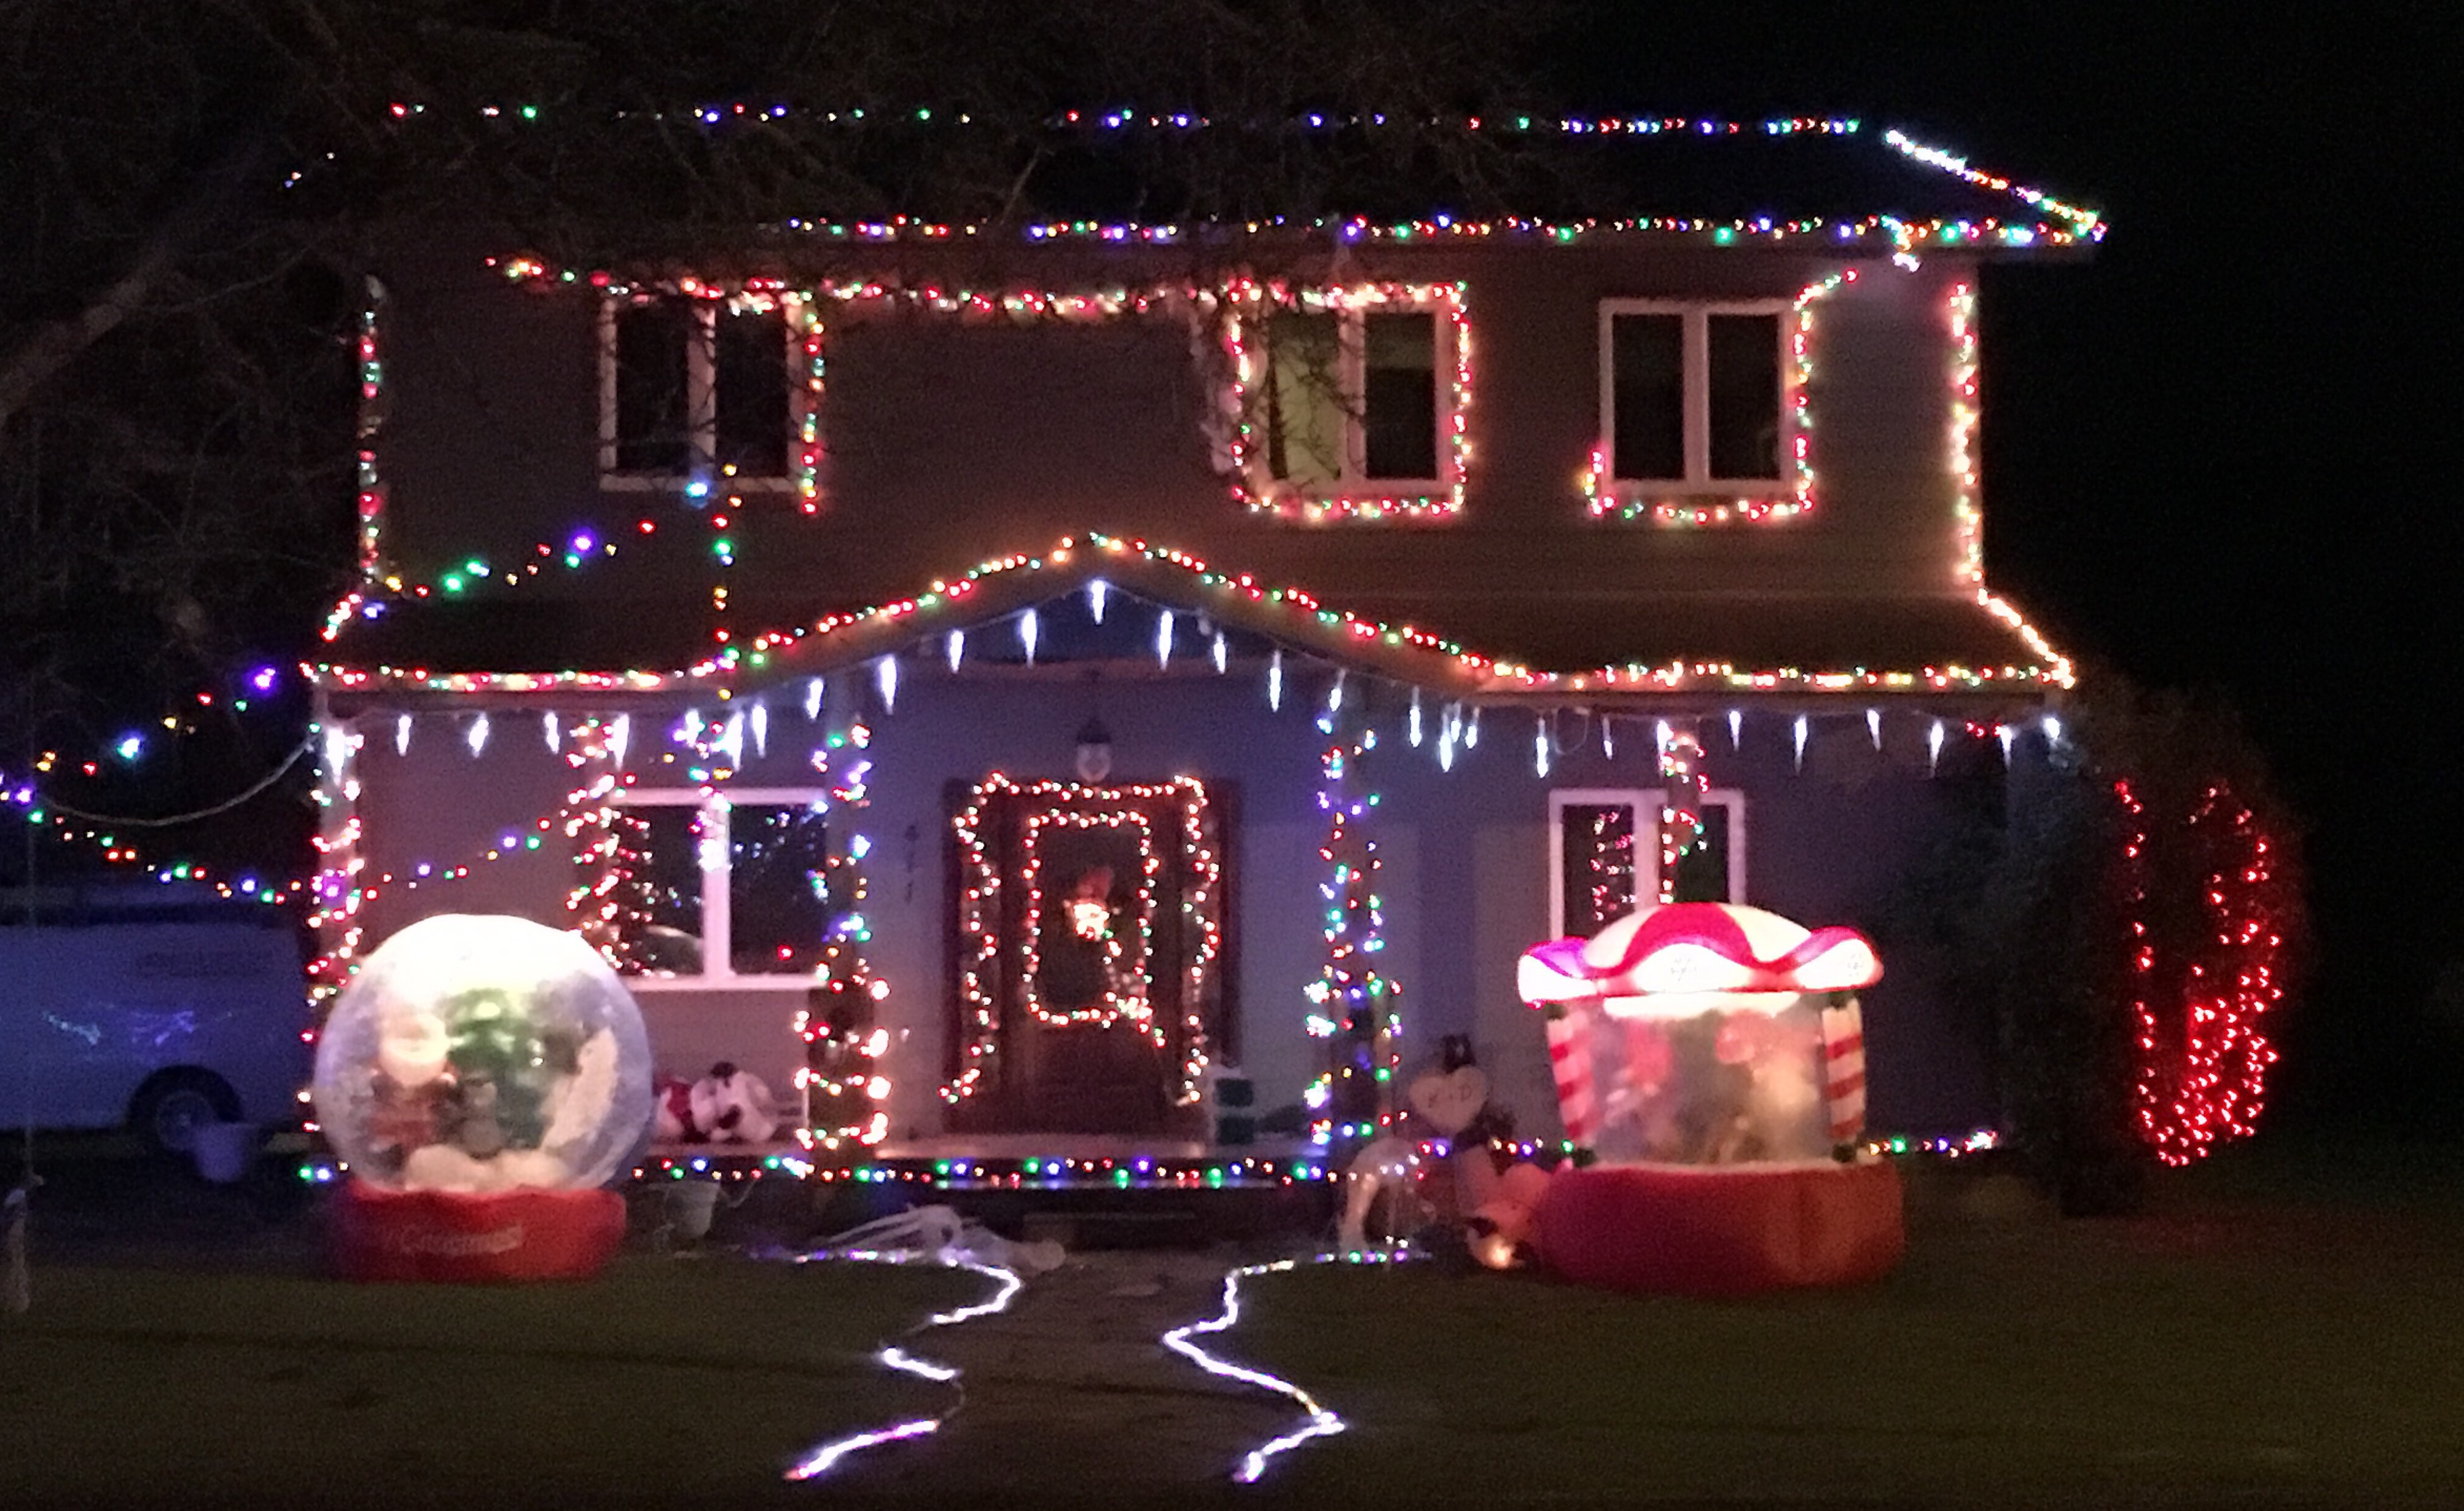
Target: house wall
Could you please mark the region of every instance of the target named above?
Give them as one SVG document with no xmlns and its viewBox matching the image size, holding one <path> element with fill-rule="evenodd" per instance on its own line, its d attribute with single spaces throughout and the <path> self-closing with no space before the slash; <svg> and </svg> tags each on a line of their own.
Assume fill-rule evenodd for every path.
<svg viewBox="0 0 2464 1511">
<path fill-rule="evenodd" d="M 1302 993 L 1322 964 L 1318 791 L 1323 739 L 1313 725 L 1331 672 L 1292 658 L 1282 711 L 1269 711 L 1258 669 L 1236 664 L 1230 677 L 952 676 L 911 659 L 892 713 L 852 680 L 833 683 L 830 698 L 871 703 L 868 957 L 893 990 L 879 1019 L 891 1032 L 892 1135 L 936 1133 L 947 1019 L 946 787 L 1001 770 L 1022 781 L 1068 775 L 1077 727 L 1092 713 L 1111 728 L 1118 783 L 1189 774 L 1238 789 L 1234 846 L 1241 1058 L 1267 1108 L 1292 1102 L 1319 1065 Z M 1709 780 L 1747 795 L 1748 900 L 1811 924 L 1852 923 L 1877 938 L 1889 974 L 1865 994 L 1874 1125 L 1957 1132 L 1993 1119 L 1985 1026 L 1947 991 L 1898 904 L 1903 882 L 1966 805 L 1998 803 L 1999 752 L 1983 761 L 1959 734 L 1939 776 L 1928 776 L 1924 715 L 1892 713 L 1877 752 L 1860 712 L 1813 721 L 1801 770 L 1786 717 L 1749 713 L 1735 746 L 1716 721 L 1702 731 Z M 1364 769 L 1377 791 L 1388 943 L 1380 967 L 1402 989 L 1407 1074 L 1434 1054 L 1439 1034 L 1466 1032 L 1525 1131 L 1554 1136 L 1554 1099 L 1538 1021 L 1514 994 L 1515 959 L 1548 933 L 1548 793 L 1555 788 L 1649 788 L 1656 763 L 1647 722 L 1619 720 L 1613 760 L 1593 729 L 1567 721 L 1550 776 L 1534 775 L 1531 716 L 1495 709 L 1449 772 L 1405 740 L 1405 690 L 1369 689 L 1380 742 Z M 468 715 L 420 715 L 407 757 L 393 752 L 391 715 L 363 716 L 361 774 L 370 878 L 468 861 L 561 808 L 570 774 L 547 747 L 537 714 L 496 713 L 481 753 L 470 753 Z M 736 1059 L 784 1090 L 801 1055 L 790 1030 L 802 994 L 790 986 L 715 989 L 648 983 L 639 989 L 660 1068 L 691 1077 L 719 1058 Z M 573 871 L 560 826 L 538 850 L 477 867 L 467 880 L 383 889 L 367 906 L 368 944 L 431 911 L 512 911 L 562 927 Z M 780 789 L 809 782 L 815 736 L 792 689 L 772 692 L 768 755 L 749 754 L 737 785 Z M 645 788 L 686 785 L 674 745 L 645 719 L 629 764 Z"/>
<path fill-rule="evenodd" d="M 1447 594 L 1577 591 L 1615 596 L 1680 592 L 1938 593 L 1953 590 L 1959 556 L 1953 483 L 1946 472 L 1949 288 L 1974 272 L 1963 258 L 1933 256 L 1914 274 L 1883 262 L 1769 251 L 1678 251 L 1626 246 L 1375 249 L 1349 256 L 1337 280 L 1463 281 L 1473 345 L 1472 457 L 1464 513 L 1441 523 L 1315 527 L 1244 513 L 1212 465 L 1200 420 L 1209 403 L 1185 322 L 1172 314 L 1010 323 L 831 301 L 827 311 L 825 488 L 818 513 L 805 515 L 791 495 L 752 493 L 727 514 L 736 565 L 715 566 L 708 529 L 670 495 L 599 487 L 595 294 L 585 286 L 522 287 L 482 265 L 483 244 L 427 250 L 393 278 L 382 333 L 388 399 L 378 449 L 390 493 L 385 550 L 410 578 L 424 581 L 474 556 L 500 569 L 582 528 L 626 543 L 618 557 L 521 587 L 523 601 L 696 605 L 721 573 L 744 624 L 809 617 L 816 608 L 882 601 L 1000 554 L 1042 551 L 1063 534 L 1099 528 L 1164 542 L 1374 613 L 1424 606 Z M 1611 297 L 1788 299 L 1853 261 L 1858 278 L 1815 304 L 1811 399 L 1819 506 L 1812 516 L 1763 527 L 1673 530 L 1593 521 L 1577 483 L 1598 438 L 1598 303 Z M 1075 252 L 1067 278 L 1139 287 L 1187 276 L 1153 254 Z M 932 282 L 930 255 L 904 249 L 905 278 Z M 1033 284 L 1038 264 L 1020 256 L 1005 277 Z"/>
</svg>

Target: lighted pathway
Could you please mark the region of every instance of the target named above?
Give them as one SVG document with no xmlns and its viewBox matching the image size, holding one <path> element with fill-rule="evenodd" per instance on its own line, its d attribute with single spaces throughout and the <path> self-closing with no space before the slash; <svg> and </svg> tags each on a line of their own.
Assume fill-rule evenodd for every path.
<svg viewBox="0 0 2464 1511">
<path fill-rule="evenodd" d="M 1225 1272 L 1245 1261 L 1239 1255 L 1132 1251 L 1075 1254 L 1058 1270 L 1032 1278 L 1007 1311 L 899 1341 L 914 1354 L 961 1369 L 965 1405 L 938 1433 L 850 1455 L 826 1476 L 832 1505 L 874 1499 L 956 1505 L 1110 1502 L 1180 1506 L 1256 1501 L 1229 1479 L 1244 1455 L 1308 1420 L 1295 1403 L 1247 1385 L 1216 1379 L 1159 1343 L 1162 1332 L 1220 1312 Z M 934 1398 L 886 1373 L 884 1397 L 923 1408 Z M 1241 1357 L 1238 1329 L 1212 1342 L 1228 1357 Z"/>
</svg>

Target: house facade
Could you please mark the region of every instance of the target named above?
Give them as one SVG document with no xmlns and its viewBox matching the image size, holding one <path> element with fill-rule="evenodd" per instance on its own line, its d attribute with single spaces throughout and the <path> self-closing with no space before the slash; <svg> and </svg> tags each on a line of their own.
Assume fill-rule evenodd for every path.
<svg viewBox="0 0 2464 1511">
<path fill-rule="evenodd" d="M 1875 1125 L 1938 1133 L 1992 1121 L 1991 1036 L 1919 948 L 1890 949 L 1903 883 L 1950 824 L 2000 806 L 2010 765 L 2041 759 L 2071 666 L 1984 578 L 1977 464 L 1976 285 L 1988 260 L 2079 255 L 2102 234 L 2097 218 L 1856 122 L 1779 122 L 1874 171 L 1856 214 L 1242 226 L 800 227 L 691 266 L 562 267 L 480 235 L 410 238 L 373 292 L 364 337 L 363 588 L 337 608 L 321 666 L 324 981 L 409 922 L 438 912 L 510 912 L 585 932 L 630 979 L 663 1069 L 688 1080 L 725 1061 L 761 1076 L 815 1148 L 956 1150 L 1083 1136 L 1203 1148 L 1226 1134 L 1221 1086 L 1237 1075 L 1269 1127 L 1356 1136 L 1445 1034 L 1467 1034 L 1526 1133 L 1557 1133 L 1545 1045 L 1512 981 L 1519 952 L 1662 898 L 1729 900 L 1874 934 L 1890 972 L 1865 998 Z"/>
</svg>

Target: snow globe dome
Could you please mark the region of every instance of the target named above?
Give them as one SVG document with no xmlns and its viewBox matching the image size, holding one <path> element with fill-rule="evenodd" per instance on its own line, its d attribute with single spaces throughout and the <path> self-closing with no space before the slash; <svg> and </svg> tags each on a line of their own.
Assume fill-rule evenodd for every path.
<svg viewBox="0 0 2464 1511">
<path fill-rule="evenodd" d="M 518 1189 L 583 1189 L 606 1185 L 632 1153 L 652 1111 L 650 1055 L 639 1007 L 600 953 L 578 935 L 508 915 L 439 915 L 408 925 L 369 955 L 338 1001 L 319 1043 L 311 1094 L 323 1133 L 356 1178 L 383 1189 L 476 1193 Z"/>
</svg>

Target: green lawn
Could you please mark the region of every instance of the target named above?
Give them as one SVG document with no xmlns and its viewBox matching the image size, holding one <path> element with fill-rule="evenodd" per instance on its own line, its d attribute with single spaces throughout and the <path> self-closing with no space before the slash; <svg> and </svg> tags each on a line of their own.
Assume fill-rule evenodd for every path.
<svg viewBox="0 0 2464 1511">
<path fill-rule="evenodd" d="M 1887 1282 L 1868 1288 L 1725 1303 L 1618 1297 L 1516 1276 L 1329 1266 L 1259 1278 L 1226 1353 L 1294 1376 L 1353 1424 L 1345 1435 L 1306 1446 L 1268 1473 L 1284 1495 L 1318 1503 L 1365 1485 L 1395 1504 L 1517 1504 L 1551 1501 L 1884 1500 L 1990 1505 L 2323 1499 L 2361 1503 L 2464 1503 L 2464 1207 L 2453 1184 L 2372 1166 L 2354 1174 L 2243 1167 L 2173 1179 L 2143 1219 L 2062 1222 L 1939 1192 L 1917 1208 L 1909 1261 Z"/>
<path fill-rule="evenodd" d="M 984 1279 L 928 1267 L 764 1264 L 628 1255 L 593 1282 L 520 1288 L 360 1285 L 299 1277 L 37 1265 L 33 1310 L 0 1322 L 0 1504 L 423 1504 L 481 1508 L 562 1502 L 584 1507 L 627 1498 L 675 1504 L 813 1503 L 803 1487 L 781 1485 L 780 1469 L 816 1440 L 947 1402 L 936 1388 L 887 1374 L 866 1357 L 878 1343 L 943 1306 L 981 1298 Z"/>
</svg>

